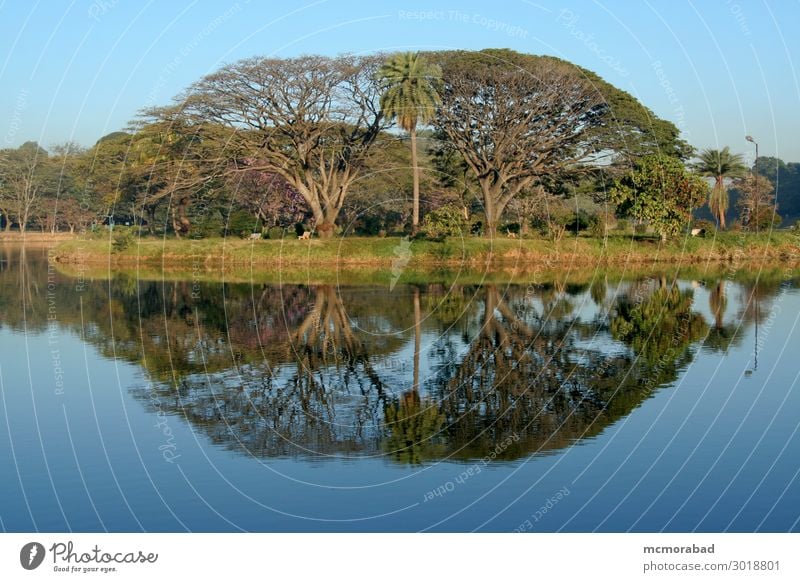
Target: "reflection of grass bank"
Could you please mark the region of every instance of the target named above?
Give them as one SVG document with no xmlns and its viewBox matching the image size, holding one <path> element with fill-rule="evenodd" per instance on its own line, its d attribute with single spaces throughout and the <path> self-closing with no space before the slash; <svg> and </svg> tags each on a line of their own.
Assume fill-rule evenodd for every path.
<svg viewBox="0 0 800 582">
<path fill-rule="evenodd" d="M 398 249 L 409 252 L 407 268 L 436 266 L 482 268 L 487 266 L 507 268 L 516 265 L 525 270 L 544 265 L 553 267 L 611 265 L 684 264 L 730 261 L 740 262 L 800 262 L 800 238 L 787 232 L 741 236 L 729 232 L 713 238 L 686 238 L 662 245 L 657 240 L 610 237 L 605 240 L 585 237 L 567 238 L 557 243 L 539 239 L 449 239 L 443 242 L 413 241 L 410 247 L 397 238 L 348 238 L 326 241 L 210 239 L 200 240 L 170 240 L 140 239 L 124 249 L 114 249 L 108 240 L 75 240 L 59 243 L 56 253 L 59 261 L 126 266 L 139 264 L 177 267 L 202 263 L 205 269 L 227 271 L 252 266 L 274 269 L 309 267 L 315 272 L 319 269 L 337 269 L 348 266 L 390 267 L 398 258 Z"/>
</svg>

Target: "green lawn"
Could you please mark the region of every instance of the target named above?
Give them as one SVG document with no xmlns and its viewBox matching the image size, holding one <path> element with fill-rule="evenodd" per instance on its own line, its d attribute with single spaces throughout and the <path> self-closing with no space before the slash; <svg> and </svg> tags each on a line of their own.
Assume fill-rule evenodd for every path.
<svg viewBox="0 0 800 582">
<path fill-rule="evenodd" d="M 544 239 L 517 239 L 451 238 L 442 242 L 414 241 L 398 238 L 362 238 L 354 237 L 304 241 L 294 239 L 278 240 L 204 239 L 200 240 L 143 238 L 134 240 L 126 249 L 114 248 L 111 239 L 91 240 L 77 239 L 59 243 L 56 248 L 56 257 L 60 262 L 102 265 L 145 265 L 161 267 L 219 269 L 307 267 L 313 269 L 331 269 L 365 266 L 393 269 L 445 267 L 483 269 L 488 266 L 503 268 L 542 265 L 549 267 L 610 265 L 695 264 L 706 262 L 735 262 L 800 263 L 800 235 L 785 230 L 761 235 L 728 233 L 702 238 L 679 238 L 662 245 L 658 239 L 648 237 L 610 236 L 606 239 L 583 237 L 566 237 L 557 243 Z"/>
</svg>

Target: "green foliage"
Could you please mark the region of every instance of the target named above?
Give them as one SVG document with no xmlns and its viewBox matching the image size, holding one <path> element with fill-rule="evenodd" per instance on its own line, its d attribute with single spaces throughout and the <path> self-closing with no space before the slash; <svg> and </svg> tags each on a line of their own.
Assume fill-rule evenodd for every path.
<svg viewBox="0 0 800 582">
<path fill-rule="evenodd" d="M 425 57 L 413 52 L 393 54 L 384 64 L 379 71 L 382 93 L 380 104 L 385 115 L 396 118 L 398 125 L 407 132 L 413 132 L 419 124 L 428 123 L 432 119 L 440 100 L 437 90 L 442 70 L 436 65 L 428 63 Z"/>
<path fill-rule="evenodd" d="M 663 240 L 680 232 L 682 227 L 690 220 L 693 210 L 701 205 L 706 199 L 708 187 L 703 179 L 686 171 L 680 160 L 664 155 L 646 156 L 638 161 L 633 169 L 615 182 L 610 192 L 611 200 L 618 206 L 618 213 L 622 216 L 629 216 L 640 222 L 646 222 L 660 234 Z"/>
<path fill-rule="evenodd" d="M 223 235 L 225 230 L 225 222 L 220 212 L 216 209 L 209 209 L 203 215 L 196 218 L 192 226 L 191 237 L 199 239 L 217 237 Z"/>
<path fill-rule="evenodd" d="M 592 215 L 593 221 L 589 227 L 591 235 L 596 238 L 604 238 L 613 227 L 618 225 L 614 225 L 613 217 L 608 215 L 606 212 L 599 212 Z"/>
<path fill-rule="evenodd" d="M 713 233 L 716 229 L 716 224 L 708 220 L 704 219 L 698 219 L 693 222 L 693 228 L 704 229 L 708 233 Z"/>
<path fill-rule="evenodd" d="M 695 170 L 702 176 L 715 178 L 715 183 L 709 195 L 708 204 L 710 210 L 716 219 L 721 229 L 725 230 L 725 217 L 730 205 L 729 197 L 725 184 L 725 179 L 740 178 L 746 174 L 746 168 L 743 162 L 741 154 L 732 154 L 727 146 L 721 150 L 707 149 L 700 153 L 698 162 L 694 164 Z"/>
<path fill-rule="evenodd" d="M 410 464 L 418 464 L 426 460 L 440 456 L 444 450 L 442 439 L 438 436 L 444 425 L 445 417 L 439 410 L 438 403 L 429 401 L 420 401 L 419 396 L 415 393 L 408 395 L 404 395 L 399 403 L 392 403 L 384 407 L 385 425 L 388 434 L 384 444 L 384 449 L 395 461 Z"/>
<path fill-rule="evenodd" d="M 639 302 L 626 297 L 616 306 L 616 313 L 611 322 L 610 329 L 613 338 L 628 344 L 651 367 L 653 378 L 672 377 L 679 361 L 686 357 L 690 345 L 705 336 L 709 328 L 701 315 L 692 311 L 693 293 L 690 289 L 682 291 L 675 285 L 659 287 Z"/>
<path fill-rule="evenodd" d="M 422 223 L 421 232 L 426 238 L 433 240 L 442 240 L 447 237 L 452 236 L 468 236 L 468 225 L 463 215 L 462 209 L 455 205 L 450 204 L 429 212 L 426 216 Z"/>
<path fill-rule="evenodd" d="M 228 236 L 237 236 L 245 238 L 251 234 L 258 231 L 259 220 L 248 212 L 239 210 L 231 212 L 225 227 L 225 234 Z"/>
<path fill-rule="evenodd" d="M 775 186 L 777 199 L 780 203 L 781 214 L 790 222 L 800 218 L 800 163 L 796 162 L 787 163 L 777 158 L 761 156 L 757 161 L 757 166 L 753 169 L 761 176 L 768 179 Z"/>
<path fill-rule="evenodd" d="M 741 228 L 748 231 L 757 231 L 768 230 L 778 226 L 783 219 L 777 212 L 778 208 L 775 203 L 774 186 L 769 180 L 760 175 L 756 177 L 751 174 L 733 182 L 738 194 L 737 205 L 739 212 Z"/>
<path fill-rule="evenodd" d="M 571 232 L 576 233 L 587 230 L 594 229 L 600 220 L 597 215 L 589 212 L 584 209 L 579 209 L 573 212 L 569 221 L 566 225 L 566 229 Z"/>
<path fill-rule="evenodd" d="M 287 236 L 285 229 L 282 227 L 275 226 L 270 228 L 266 231 L 266 237 L 272 240 L 281 240 Z"/>
<path fill-rule="evenodd" d="M 122 227 L 117 227 L 114 232 L 111 245 L 114 252 L 122 252 L 129 248 L 134 242 L 135 237 L 129 229 Z"/>
</svg>

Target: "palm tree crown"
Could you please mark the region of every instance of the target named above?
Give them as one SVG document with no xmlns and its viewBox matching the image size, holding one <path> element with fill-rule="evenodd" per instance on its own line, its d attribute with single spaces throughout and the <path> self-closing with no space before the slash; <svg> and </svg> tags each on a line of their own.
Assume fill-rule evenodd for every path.
<svg viewBox="0 0 800 582">
<path fill-rule="evenodd" d="M 715 178 L 715 183 L 710 193 L 708 204 L 711 211 L 717 220 L 721 229 L 725 229 L 725 215 L 729 206 L 728 194 L 724 182 L 726 178 L 735 178 L 744 176 L 747 170 L 742 160 L 742 154 L 732 154 L 727 146 L 721 150 L 707 149 L 702 151 L 699 156 L 699 160 L 695 165 L 695 170 L 701 175 Z"/>
<path fill-rule="evenodd" d="M 410 132 L 414 131 L 419 123 L 426 123 L 431 120 L 440 101 L 437 87 L 441 72 L 440 67 L 428 63 L 426 59 L 418 53 L 406 52 L 394 55 L 382 66 L 379 73 L 383 90 L 380 105 L 385 114 L 396 118 L 399 126 L 404 130 Z"/>
</svg>

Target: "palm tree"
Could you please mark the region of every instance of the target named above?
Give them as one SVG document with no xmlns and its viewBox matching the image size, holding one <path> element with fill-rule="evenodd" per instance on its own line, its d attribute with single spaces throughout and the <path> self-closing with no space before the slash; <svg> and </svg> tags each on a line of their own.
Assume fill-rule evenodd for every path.
<svg viewBox="0 0 800 582">
<path fill-rule="evenodd" d="M 385 115 L 396 118 L 399 126 L 408 133 L 410 138 L 413 175 L 413 197 L 412 230 L 415 234 L 419 225 L 419 172 L 416 142 L 416 129 L 419 124 L 426 124 L 431 120 L 440 101 L 437 88 L 441 72 L 440 67 L 428 63 L 419 53 L 407 52 L 392 55 L 379 71 L 383 92 L 380 104 Z"/>
<path fill-rule="evenodd" d="M 726 178 L 735 178 L 745 176 L 746 168 L 743 162 L 741 154 L 732 154 L 727 146 L 721 150 L 707 149 L 700 153 L 699 160 L 695 165 L 696 171 L 701 175 L 715 178 L 715 183 L 710 193 L 708 204 L 710 210 L 717 220 L 720 229 L 725 230 L 725 215 L 729 206 L 729 198 L 724 182 Z"/>
</svg>

